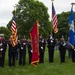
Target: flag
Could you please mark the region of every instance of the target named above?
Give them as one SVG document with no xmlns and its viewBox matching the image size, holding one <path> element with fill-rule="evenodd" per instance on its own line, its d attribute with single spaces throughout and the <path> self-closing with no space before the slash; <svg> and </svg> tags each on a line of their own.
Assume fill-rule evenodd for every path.
<svg viewBox="0 0 75 75">
<path fill-rule="evenodd" d="M 11 27 L 12 34 L 11 35 L 11 43 L 13 47 L 17 45 L 18 41 L 17 28 L 16 19 L 15 14 L 14 16 Z"/>
<path fill-rule="evenodd" d="M 31 64 L 35 66 L 37 66 L 37 65 L 39 61 L 39 44 L 38 40 L 39 42 L 38 29 L 38 22 L 36 22 L 33 27 L 31 31 L 30 32 L 31 41 L 32 49 L 32 57 Z"/>
<path fill-rule="evenodd" d="M 73 8 L 71 8 L 70 16 L 69 21 L 70 28 L 69 33 L 69 41 L 73 48 L 74 46 L 74 17 L 73 12 Z"/>
<path fill-rule="evenodd" d="M 52 1 L 52 24 L 54 32 L 55 33 L 59 32 L 58 31 L 58 27 L 57 29 L 58 22 L 55 10 L 53 3 Z"/>
</svg>

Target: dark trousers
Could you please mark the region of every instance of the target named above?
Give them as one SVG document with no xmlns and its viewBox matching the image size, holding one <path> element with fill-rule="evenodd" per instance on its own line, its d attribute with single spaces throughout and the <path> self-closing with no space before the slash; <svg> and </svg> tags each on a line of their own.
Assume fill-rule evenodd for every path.
<svg viewBox="0 0 75 75">
<path fill-rule="evenodd" d="M 39 60 L 39 63 L 44 63 L 44 50 L 40 49 L 39 53 L 40 52 Z"/>
<path fill-rule="evenodd" d="M 32 54 L 31 52 L 28 52 L 29 56 L 29 64 L 31 64 Z"/>
<path fill-rule="evenodd" d="M 16 60 L 18 60 L 18 51 L 16 51 Z"/>
<path fill-rule="evenodd" d="M 3 67 L 4 67 L 3 57 L 0 57 L 0 66 Z"/>
<path fill-rule="evenodd" d="M 65 62 L 65 58 L 66 50 L 62 49 L 60 51 L 59 49 L 60 55 L 60 59 L 61 63 L 64 62 Z"/>
<path fill-rule="evenodd" d="M 9 66 L 15 66 L 15 62 L 16 52 L 9 52 Z"/>
<path fill-rule="evenodd" d="M 71 58 L 72 58 L 72 49 L 68 49 L 68 57 Z"/>
<path fill-rule="evenodd" d="M 0 57 L 0 67 L 2 64 L 2 57 Z"/>
<path fill-rule="evenodd" d="M 0 66 L 3 67 L 4 67 L 5 55 L 5 51 L 2 51 L 2 57 L 0 57 Z"/>
<path fill-rule="evenodd" d="M 72 62 L 75 62 L 75 52 L 72 48 Z"/>
<path fill-rule="evenodd" d="M 53 62 L 54 60 L 54 47 L 50 47 L 48 50 L 49 56 L 49 62 Z"/>
<path fill-rule="evenodd" d="M 21 51 L 20 50 L 19 57 L 19 65 L 25 65 L 26 63 L 26 50 L 25 52 Z"/>
</svg>

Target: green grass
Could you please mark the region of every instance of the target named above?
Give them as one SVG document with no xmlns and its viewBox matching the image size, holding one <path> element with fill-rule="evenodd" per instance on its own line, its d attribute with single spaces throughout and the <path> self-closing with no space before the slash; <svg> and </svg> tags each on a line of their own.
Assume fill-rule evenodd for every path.
<svg viewBox="0 0 75 75">
<path fill-rule="evenodd" d="M 34 65 L 29 65 L 28 62 L 28 53 L 27 51 L 26 60 L 26 65 L 24 66 L 20 66 L 18 65 L 18 61 L 16 61 L 16 66 L 14 67 L 9 67 L 8 64 L 8 53 L 6 53 L 5 66 L 6 67 L 2 68 L 0 66 L 0 75 L 75 75 L 75 63 L 72 63 L 71 59 L 68 59 L 68 53 L 66 53 L 66 62 L 64 63 L 60 63 L 59 52 L 60 51 L 55 51 L 54 56 L 54 62 L 53 63 L 49 63 L 48 58 L 48 51 L 46 48 L 45 55 L 45 60 L 44 64 L 38 64 L 38 66 L 36 67 L 32 66 Z"/>
</svg>

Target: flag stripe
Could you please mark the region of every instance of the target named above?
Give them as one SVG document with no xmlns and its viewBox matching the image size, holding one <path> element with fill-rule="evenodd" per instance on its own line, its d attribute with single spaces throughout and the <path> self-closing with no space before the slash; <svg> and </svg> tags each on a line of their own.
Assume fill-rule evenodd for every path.
<svg viewBox="0 0 75 75">
<path fill-rule="evenodd" d="M 17 28 L 15 21 L 13 20 L 12 24 L 11 29 L 15 32 Z"/>
<path fill-rule="evenodd" d="M 14 15 L 14 19 L 13 19 L 11 28 L 12 34 L 11 33 L 12 39 L 11 38 L 12 42 L 12 46 L 16 46 L 16 45 L 18 42 L 18 38 L 17 31 L 17 27 L 15 19 L 15 17 Z"/>
<path fill-rule="evenodd" d="M 11 25 L 11 30 L 15 32 L 16 29 L 12 26 Z"/>
<path fill-rule="evenodd" d="M 57 33 L 58 31 L 58 27 L 57 29 L 58 22 L 57 18 L 54 7 L 53 2 L 52 3 L 52 24 L 54 32 Z"/>
</svg>

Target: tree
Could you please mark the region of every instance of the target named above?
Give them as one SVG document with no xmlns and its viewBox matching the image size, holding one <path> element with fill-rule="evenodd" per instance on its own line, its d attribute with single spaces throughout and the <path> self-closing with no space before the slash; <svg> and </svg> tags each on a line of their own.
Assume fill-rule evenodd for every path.
<svg viewBox="0 0 75 75">
<path fill-rule="evenodd" d="M 9 39 L 11 33 L 9 29 L 5 27 L 0 27 L 0 34 L 2 34 L 3 32 L 5 39 Z"/>
<path fill-rule="evenodd" d="M 57 34 L 56 35 L 57 38 L 59 38 L 63 35 L 67 41 L 69 34 L 69 23 L 68 25 L 69 20 L 70 12 L 62 12 L 62 13 L 57 15 L 58 19 L 58 28 L 59 30 Z M 75 16 L 75 13 L 74 14 Z"/>
<path fill-rule="evenodd" d="M 17 3 L 16 16 L 17 20 L 18 30 L 19 36 L 24 36 L 25 34 L 28 38 L 29 34 L 29 33 L 31 29 L 36 21 L 37 19 L 38 21 L 40 26 L 39 27 L 39 33 L 41 33 L 45 36 L 43 37 L 46 37 L 50 31 L 51 27 L 49 19 L 49 15 L 47 11 L 48 11 L 48 9 L 43 3 L 36 0 L 20 0 L 18 4 Z M 10 23 L 6 26 L 10 27 L 11 20 Z"/>
</svg>

